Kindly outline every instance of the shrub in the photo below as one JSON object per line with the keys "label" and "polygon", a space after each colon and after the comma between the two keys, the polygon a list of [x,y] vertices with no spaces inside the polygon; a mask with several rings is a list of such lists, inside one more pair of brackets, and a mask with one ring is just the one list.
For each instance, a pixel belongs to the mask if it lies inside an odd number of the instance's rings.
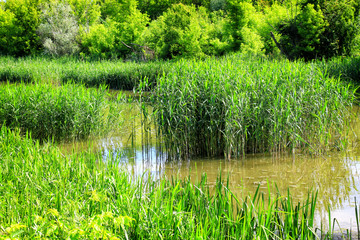
{"label": "shrub", "polygon": [[4,9],[0,7],[0,53],[5,54],[10,53],[9,49],[14,49],[15,46],[13,45],[14,43],[10,37],[7,36],[16,36],[17,34],[18,29],[16,26],[16,22],[15,24],[16,19],[14,14],[8,10],[4,10]]}
{"label": "shrub", "polygon": [[260,24],[261,14],[257,13],[255,9],[252,4],[241,0],[230,0],[227,5],[228,19],[227,25],[225,26],[228,33],[231,38],[230,45],[233,51],[237,51],[240,50],[245,52],[260,53],[263,51],[264,44],[261,37],[258,32],[259,24]]}
{"label": "shrub", "polygon": [[43,8],[42,21],[37,31],[39,35],[46,53],[53,55],[59,56],[66,55],[71,55],[75,53],[80,49],[76,40],[78,32],[79,27],[74,15],[73,14],[70,5],[62,3],[54,2],[44,4]]}
{"label": "shrub", "polygon": [[99,22],[101,15],[101,11],[100,0],[67,0],[66,3],[68,3],[71,7],[74,15],[79,25],[83,27],[87,28],[90,26]]}
{"label": "shrub", "polygon": [[95,24],[89,27],[89,31],[87,32],[83,31],[80,36],[81,40],[82,54],[92,57],[105,59],[115,57],[119,54],[117,47],[117,43],[116,39],[119,33],[116,25],[117,23],[109,19],[107,19],[105,23],[101,24]]}
{"label": "shrub", "polygon": [[148,35],[145,38],[149,47],[155,49],[161,58],[174,58],[179,56],[192,57],[199,57],[204,56],[203,45],[207,44],[208,39],[207,24],[210,22],[206,18],[205,10],[201,8],[197,11],[194,6],[188,6],[181,4],[176,4],[170,8],[157,20],[150,24]]}
{"label": "shrub", "polygon": [[226,9],[226,5],[227,1],[225,0],[211,0],[210,3],[210,10],[213,11],[224,10]]}
{"label": "shrub", "polygon": [[284,49],[287,53],[290,58],[299,58],[312,59],[319,55],[321,56],[322,54],[320,50],[320,38],[325,30],[326,24],[321,10],[316,11],[314,8],[314,5],[308,3],[298,15],[281,29],[282,37],[280,42]]}
{"label": "shrub", "polygon": [[122,57],[126,56],[133,52],[132,46],[139,43],[141,35],[142,35],[149,21],[149,19],[147,15],[140,12],[137,8],[137,0],[105,0],[102,6],[102,12],[104,18],[108,18],[116,22],[117,33],[115,41],[116,41],[116,47],[121,56]]}
{"label": "shrub", "polygon": [[263,49],[266,54],[278,55],[280,52],[274,41],[271,36],[271,33],[273,33],[276,40],[280,42],[281,35],[278,31],[278,27],[282,24],[288,20],[289,15],[287,7],[276,3],[264,8],[263,13],[259,17],[259,24],[257,28],[259,34],[261,38],[264,43],[264,49]]}
{"label": "shrub", "polygon": [[40,0],[8,0],[1,4],[0,17],[0,28],[0,37],[1,41],[0,50],[2,54],[7,54],[19,56],[22,56],[38,52],[40,48],[40,42],[36,31],[40,23]]}

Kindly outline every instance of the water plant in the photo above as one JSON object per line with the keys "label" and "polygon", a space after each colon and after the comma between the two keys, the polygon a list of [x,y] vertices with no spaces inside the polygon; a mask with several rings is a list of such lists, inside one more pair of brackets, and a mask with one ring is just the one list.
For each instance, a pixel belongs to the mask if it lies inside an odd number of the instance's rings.
{"label": "water plant", "polygon": [[19,128],[23,133],[30,132],[34,138],[45,140],[52,138],[56,140],[70,139],[87,137],[92,134],[103,133],[109,130],[111,124],[116,125],[117,123],[116,105],[106,99],[106,90],[103,86],[98,89],[87,89],[83,86],[79,85],[66,84],[60,87],[56,87],[52,85],[44,84],[27,85],[25,84],[5,84],[0,87],[0,123],[10,127],[11,129]]}
{"label": "water plant", "polygon": [[221,59],[211,58],[201,61],[181,61],[165,76],[158,79],[157,86],[153,91],[152,102],[159,131],[163,136],[167,151],[172,158],[187,157],[202,155],[209,156],[224,155],[229,158],[243,156],[247,153],[266,152],[296,151],[298,149],[306,149],[312,152],[320,152],[326,149],[343,147],[344,130],[348,124],[349,108],[354,100],[354,90],[350,85],[342,83],[339,78],[332,78],[322,71],[315,63],[291,62],[284,60],[276,60],[238,55],[232,55]]}
{"label": "water plant", "polygon": [[125,90],[132,90],[138,86],[142,79],[146,77],[150,83],[149,87],[155,86],[157,77],[170,69],[172,65],[172,62],[159,61],[144,63],[113,61],[87,61],[71,57],[56,58],[42,57],[37,57],[15,58],[2,56],[0,59],[0,81],[11,82],[25,82],[29,83],[38,82],[53,83],[60,84],[70,82],[77,83],[81,83],[89,87],[98,87],[103,84],[112,89]]}
{"label": "water plant", "polygon": [[320,235],[332,237],[321,232],[314,226],[314,215],[317,193],[312,194],[302,203],[294,203],[289,192],[286,196],[270,195],[266,197],[258,189],[253,196],[240,199],[231,192],[228,182],[220,176],[212,187],[207,183],[205,174],[200,182],[193,184],[191,180],[165,179],[154,181],[144,175],[136,180],[123,170],[115,157],[102,161],[100,155],[89,152],[64,155],[52,144],[40,145],[38,141],[33,141],[29,135],[21,136],[18,131],[12,131],[3,125],[0,131],[0,180],[0,239],[33,239],[37,238],[64,239],[209,239],[317,239]]}

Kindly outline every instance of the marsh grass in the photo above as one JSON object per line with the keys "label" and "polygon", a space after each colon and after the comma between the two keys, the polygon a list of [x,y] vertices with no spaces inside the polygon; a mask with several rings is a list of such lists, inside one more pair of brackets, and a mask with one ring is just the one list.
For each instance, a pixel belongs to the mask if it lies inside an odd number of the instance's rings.
{"label": "marsh grass", "polygon": [[89,87],[98,87],[103,84],[112,89],[125,90],[132,90],[137,87],[141,80],[146,77],[150,83],[149,87],[155,86],[157,77],[168,71],[172,64],[169,62],[157,61],[159,62],[140,63],[132,62],[110,61],[85,61],[74,58],[65,57],[61,58],[35,57],[18,58],[8,57],[0,57],[0,81],[10,82],[43,83],[53,83],[57,85],[70,82],[83,84]]}
{"label": "marsh grass", "polygon": [[356,84],[360,83],[360,57],[351,57],[346,58],[342,57],[337,57],[327,61],[323,60],[318,62],[317,63],[322,70],[323,72],[327,72],[330,76],[336,77],[340,77],[343,80],[347,81],[352,82]]}
{"label": "marsh grass", "polygon": [[300,62],[279,61],[233,55],[221,59],[211,58],[204,61],[181,61],[165,76],[158,79],[157,86],[153,91],[152,102],[156,116],[158,128],[164,138],[165,145],[170,157],[174,158],[198,156],[209,156],[224,155],[228,158],[243,156],[247,153],[292,151],[305,150],[313,153],[317,153],[331,149],[342,149],[345,144],[346,131],[348,124],[349,108],[354,100],[354,88],[350,85],[341,82],[339,78],[332,78],[322,72],[317,64]]}
{"label": "marsh grass", "polygon": [[317,239],[319,235],[329,239],[332,235],[321,232],[314,227],[314,214],[317,194],[310,194],[303,204],[294,202],[289,192],[286,196],[276,195],[266,197],[258,189],[253,196],[239,199],[229,190],[229,182],[219,177],[214,186],[209,186],[205,176],[196,184],[192,184],[190,179],[180,180],[174,179],[154,181],[146,180],[146,175],[134,180],[119,167],[119,162],[113,158],[103,162],[100,155],[88,152],[63,156],[59,150],[50,144],[40,145],[38,141],[33,141],[28,134],[23,138],[18,131],[12,131],[3,126],[0,131],[0,180],[0,239],[121,239]]}
{"label": "marsh grass", "polygon": [[60,87],[46,84],[8,84],[0,86],[0,123],[4,124],[12,129],[19,128],[22,133],[30,132],[34,138],[44,140],[65,140],[85,138],[93,134],[105,133],[110,130],[111,125],[115,126],[120,123],[116,112],[118,111],[117,106],[113,101],[108,101],[106,97],[106,90],[103,86],[98,89],[87,89],[83,86],[79,85],[66,84]]}

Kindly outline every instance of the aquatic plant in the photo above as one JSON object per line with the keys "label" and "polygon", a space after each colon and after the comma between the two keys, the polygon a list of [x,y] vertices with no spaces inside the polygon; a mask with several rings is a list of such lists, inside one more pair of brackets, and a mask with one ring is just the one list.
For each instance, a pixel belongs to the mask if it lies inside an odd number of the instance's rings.
{"label": "aquatic plant", "polygon": [[158,61],[143,63],[115,61],[85,61],[72,57],[53,58],[45,57],[37,57],[15,58],[2,56],[0,59],[0,81],[11,82],[25,82],[30,83],[37,82],[54,83],[58,85],[69,82],[76,83],[81,83],[88,87],[98,87],[103,84],[112,89],[125,90],[132,90],[137,87],[141,80],[146,77],[149,82],[149,89],[155,85],[158,75],[162,75],[168,71],[171,67],[171,62]]}
{"label": "aquatic plant", "polygon": [[339,77],[343,80],[346,81],[352,82],[356,84],[360,82],[360,57],[355,57],[347,58],[341,57],[337,57],[329,60],[324,60],[316,62],[322,70],[323,72],[327,72],[330,76]]}
{"label": "aquatic plant", "polygon": [[200,182],[193,184],[191,179],[180,180],[176,179],[153,181],[145,175],[137,179],[131,178],[129,174],[123,171],[115,157],[101,162],[101,156],[90,152],[86,152],[70,155],[64,155],[52,144],[40,145],[38,141],[34,141],[27,135],[23,137],[16,131],[12,131],[3,125],[0,131],[0,180],[0,239],[16,238],[24,239],[46,238],[57,239],[198,239],[317,239],[317,234],[326,235],[314,227],[314,214],[317,195],[311,193],[303,203],[294,203],[289,192],[286,196],[268,194],[268,198],[258,190],[251,196],[239,200],[229,189],[229,182],[219,176],[214,186],[209,186],[205,175]]}
{"label": "aquatic plant", "polygon": [[6,84],[0,86],[0,123],[10,127],[11,129],[19,128],[23,133],[30,132],[34,138],[45,140],[52,138],[58,140],[89,137],[89,135],[99,133],[109,130],[110,124],[116,125],[117,120],[116,111],[116,106],[106,99],[106,92],[104,86],[97,89],[87,89],[83,86],[77,85],[66,84],[60,87],[56,87],[51,85],[37,84],[33,85],[19,84]]}
{"label": "aquatic plant", "polygon": [[308,150],[312,152],[320,152],[326,149],[343,147],[344,130],[348,123],[349,109],[354,99],[354,91],[352,87],[341,82],[339,78],[332,78],[321,71],[315,63],[294,62],[236,55],[220,58],[211,58],[201,61],[182,60],[165,76],[158,79],[157,86],[153,91],[152,103],[158,128],[163,137],[169,156],[173,158],[197,156],[199,155],[208,156],[224,155],[228,158],[242,156],[248,153],[252,153],[269,151],[274,152],[304,150]]}

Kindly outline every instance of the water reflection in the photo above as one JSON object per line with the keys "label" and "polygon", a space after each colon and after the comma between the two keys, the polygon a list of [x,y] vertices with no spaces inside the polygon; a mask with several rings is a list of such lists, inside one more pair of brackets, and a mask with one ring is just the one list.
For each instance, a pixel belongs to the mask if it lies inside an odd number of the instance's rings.
{"label": "water reflection", "polygon": [[295,201],[303,201],[310,191],[318,191],[317,207],[318,211],[317,223],[328,222],[327,212],[330,207],[332,217],[337,219],[341,227],[354,229],[355,219],[354,206],[355,196],[360,202],[360,164],[359,153],[355,152],[347,154],[332,152],[332,156],[312,157],[308,155],[303,155],[276,156],[269,154],[248,155],[243,159],[224,160],[224,158],[211,158],[193,159],[189,161],[182,161],[172,162],[166,161],[166,152],[161,148],[162,144],[157,141],[156,134],[152,127],[144,131],[141,121],[137,114],[138,110],[134,104],[129,110],[124,111],[124,116],[127,120],[124,124],[122,130],[111,137],[94,140],[94,147],[102,152],[103,160],[113,157],[119,157],[123,167],[135,177],[141,176],[146,173],[154,179],[177,177],[182,178],[190,176],[194,183],[200,180],[202,174],[206,172],[209,185],[214,185],[220,173],[225,180],[229,176],[231,190],[240,198],[253,194],[259,185],[262,192],[266,194],[270,191],[275,194],[278,188],[281,194],[286,194],[289,189]]}
{"label": "water reflection", "polygon": [[360,160],[354,156],[336,155],[324,158],[320,157],[314,158],[307,156],[274,157],[270,155],[258,155],[248,156],[244,159],[232,160],[228,161],[221,158],[195,159],[190,161],[166,162],[166,154],[160,152],[157,147],[152,146],[145,150],[141,148],[121,147],[116,150],[114,147],[109,148],[103,142],[103,156],[105,160],[111,154],[119,154],[125,168],[134,176],[141,176],[145,173],[150,174],[153,179],[177,177],[182,179],[190,176],[194,183],[200,181],[202,173],[206,173],[209,185],[214,185],[220,173],[225,180],[229,176],[231,190],[240,198],[253,194],[259,184],[260,190],[266,194],[270,191],[275,194],[278,189],[284,195],[289,189],[295,201],[303,201],[311,191],[318,191],[317,207],[318,211],[318,222],[328,222],[327,211],[329,207],[333,218],[337,219],[341,227],[346,228],[354,227],[355,222],[354,205],[355,196],[360,201]]}

